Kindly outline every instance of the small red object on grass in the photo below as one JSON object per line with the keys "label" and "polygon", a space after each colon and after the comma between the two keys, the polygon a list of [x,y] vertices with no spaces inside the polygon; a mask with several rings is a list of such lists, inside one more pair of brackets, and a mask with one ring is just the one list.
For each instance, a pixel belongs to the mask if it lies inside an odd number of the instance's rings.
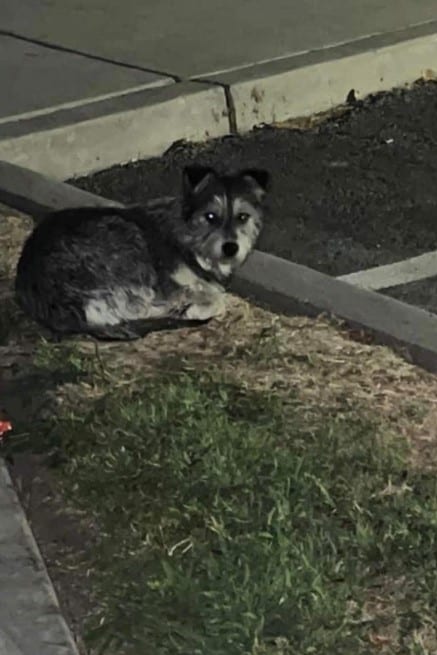
{"label": "small red object on grass", "polygon": [[12,425],[10,421],[0,420],[0,444],[6,433],[12,430]]}

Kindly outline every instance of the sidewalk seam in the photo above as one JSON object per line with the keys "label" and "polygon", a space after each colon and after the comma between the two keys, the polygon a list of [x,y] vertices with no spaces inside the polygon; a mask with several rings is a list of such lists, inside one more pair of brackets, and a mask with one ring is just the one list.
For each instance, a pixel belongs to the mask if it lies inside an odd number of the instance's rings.
{"label": "sidewalk seam", "polygon": [[99,61],[117,66],[167,77],[172,79],[175,83],[184,81],[180,76],[164,71],[160,71],[121,61],[93,54],[65,46],[49,43],[39,39],[24,36],[9,30],[0,29],[0,37],[7,37],[41,46],[42,47],[53,50],[72,54],[92,60]]}
{"label": "sidewalk seam", "polygon": [[239,133],[238,127],[236,110],[234,100],[231,89],[230,85],[224,84],[222,86],[224,91],[225,99],[228,110],[229,125],[230,133],[235,134]]}
{"label": "sidewalk seam", "polygon": [[237,134],[239,133],[237,121],[236,110],[232,94],[230,85],[218,81],[194,77],[196,78],[189,78],[189,81],[200,84],[206,84],[214,87],[218,87],[222,89],[224,93],[224,96],[227,109],[227,115],[229,123],[229,134]]}

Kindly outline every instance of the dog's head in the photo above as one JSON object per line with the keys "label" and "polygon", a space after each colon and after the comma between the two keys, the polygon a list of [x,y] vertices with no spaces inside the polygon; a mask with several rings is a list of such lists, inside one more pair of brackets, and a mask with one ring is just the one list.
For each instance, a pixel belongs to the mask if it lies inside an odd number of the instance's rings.
{"label": "dog's head", "polygon": [[269,182],[269,174],[261,170],[244,170],[229,176],[220,176],[212,168],[189,167],[184,170],[183,179],[183,192],[186,236],[185,241],[198,263],[204,270],[212,272],[222,278],[229,277],[246,259],[255,246],[262,228],[264,213],[264,202]]}

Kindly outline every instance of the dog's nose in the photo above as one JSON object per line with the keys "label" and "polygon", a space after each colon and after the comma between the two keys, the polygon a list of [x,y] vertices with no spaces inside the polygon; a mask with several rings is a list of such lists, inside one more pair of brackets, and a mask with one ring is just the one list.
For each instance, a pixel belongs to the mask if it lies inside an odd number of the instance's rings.
{"label": "dog's nose", "polygon": [[224,255],[224,256],[229,258],[234,257],[237,253],[239,248],[237,243],[236,242],[232,242],[228,241],[230,242],[225,242],[222,247],[222,251]]}

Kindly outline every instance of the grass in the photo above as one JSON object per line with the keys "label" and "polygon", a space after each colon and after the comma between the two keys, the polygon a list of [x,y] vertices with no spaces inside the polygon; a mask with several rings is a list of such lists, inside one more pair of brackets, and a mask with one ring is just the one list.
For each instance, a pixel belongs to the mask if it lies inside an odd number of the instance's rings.
{"label": "grass", "polygon": [[219,370],[162,372],[116,388],[105,380],[104,369],[92,368],[93,356],[82,356],[73,349],[49,353],[46,345],[38,360],[43,366],[56,367],[56,362],[86,376],[92,370],[103,386],[98,398],[78,411],[67,411],[32,439],[54,461],[63,496],[96,527],[96,548],[88,565],[98,604],[88,624],[87,642],[99,652],[168,655],[281,655],[369,653],[374,639],[384,639],[387,617],[368,614],[373,590],[384,589],[387,580],[403,582],[389,602],[396,607],[396,634],[387,640],[396,651],[420,655],[433,652],[419,642],[427,625],[434,626],[437,592],[436,575],[437,481],[434,474],[406,471],[406,441],[394,439],[385,426],[348,409],[336,414],[326,409],[309,421],[304,406],[294,394],[252,392],[224,377]]}
{"label": "grass", "polygon": [[[231,298],[228,318],[202,329],[157,334],[137,343],[95,347],[92,343],[72,342],[56,345],[46,342],[34,326],[25,322],[10,299],[10,274],[26,229],[11,218],[4,235],[8,256],[0,265],[5,272],[0,289],[5,324],[0,329],[0,371],[13,379],[17,367],[25,382],[27,366],[37,379],[53,381],[43,410],[7,442],[13,454],[20,450],[43,456],[63,511],[78,518],[86,548],[64,554],[60,544],[39,542],[55,582],[59,568],[68,579],[78,570],[92,600],[85,633],[87,655],[300,655],[367,654],[429,655],[437,653],[437,551],[436,412],[437,378],[407,364],[386,349],[352,341],[348,333],[324,321],[278,317]],[[68,609],[71,600],[59,587],[62,604]],[[38,513],[32,514],[32,526],[39,536]]]}

